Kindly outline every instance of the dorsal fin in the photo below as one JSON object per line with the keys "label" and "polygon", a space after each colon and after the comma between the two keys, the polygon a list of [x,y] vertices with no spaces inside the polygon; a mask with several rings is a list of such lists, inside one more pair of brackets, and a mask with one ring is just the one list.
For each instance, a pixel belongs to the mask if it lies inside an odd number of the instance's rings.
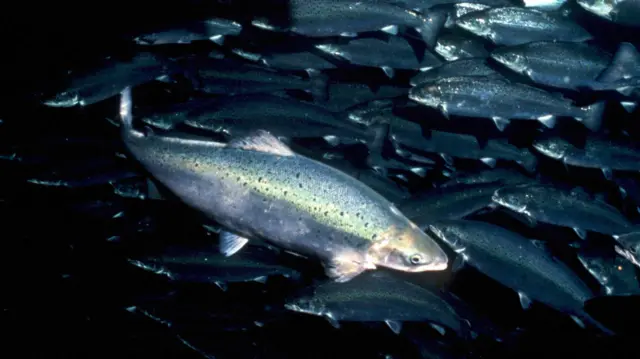
{"label": "dorsal fin", "polygon": [[230,141],[228,146],[242,149],[262,152],[285,156],[292,156],[296,154],[287,146],[266,130],[258,130],[253,133],[245,137],[238,138]]}

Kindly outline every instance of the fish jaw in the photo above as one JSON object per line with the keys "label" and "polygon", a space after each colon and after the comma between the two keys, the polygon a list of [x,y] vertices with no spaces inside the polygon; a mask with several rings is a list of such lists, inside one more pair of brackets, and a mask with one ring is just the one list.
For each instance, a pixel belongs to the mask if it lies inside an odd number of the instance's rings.
{"label": "fish jaw", "polygon": [[367,261],[376,265],[399,271],[414,273],[418,272],[435,271],[442,271],[448,268],[448,257],[442,248],[429,236],[412,223],[403,230],[399,230],[395,227],[390,228],[383,236],[383,239],[373,244],[369,249],[367,253]]}

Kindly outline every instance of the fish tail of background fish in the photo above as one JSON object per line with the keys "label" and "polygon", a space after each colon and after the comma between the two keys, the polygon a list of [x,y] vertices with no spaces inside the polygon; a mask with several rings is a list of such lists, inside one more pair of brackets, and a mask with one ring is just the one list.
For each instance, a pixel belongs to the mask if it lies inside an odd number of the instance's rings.
{"label": "fish tail of background fish", "polygon": [[601,127],[603,114],[606,106],[606,102],[598,102],[589,106],[582,107],[583,115],[576,117],[582,124],[590,130],[594,132],[599,131]]}
{"label": "fish tail of background fish", "polygon": [[531,153],[527,150],[523,150],[523,159],[518,161],[517,163],[528,172],[530,173],[534,173],[537,167],[538,160],[536,156]]}
{"label": "fish tail of background fish", "polygon": [[143,134],[133,128],[132,101],[131,87],[127,86],[121,93],[119,112],[120,117],[121,121],[121,129],[124,137],[139,137]]}
{"label": "fish tail of background fish", "polygon": [[614,82],[622,79],[636,76],[640,76],[640,54],[632,44],[628,43],[621,43],[608,68],[606,69],[598,76],[597,81],[604,83]]}

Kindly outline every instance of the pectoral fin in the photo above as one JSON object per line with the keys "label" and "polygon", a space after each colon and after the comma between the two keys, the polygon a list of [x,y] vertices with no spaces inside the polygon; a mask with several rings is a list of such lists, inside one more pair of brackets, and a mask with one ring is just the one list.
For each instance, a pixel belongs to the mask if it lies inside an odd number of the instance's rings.
{"label": "pectoral fin", "polygon": [[[332,260],[324,264],[325,270],[326,275],[336,281],[341,283],[346,282],[352,279],[363,272],[368,268],[360,263],[355,262],[351,260],[340,258],[335,258]],[[369,269],[376,268],[374,267]]]}
{"label": "pectoral fin", "polygon": [[248,239],[232,233],[228,232],[221,232],[220,237],[220,251],[223,255],[227,257],[231,256],[237,252],[245,246],[249,241]]}

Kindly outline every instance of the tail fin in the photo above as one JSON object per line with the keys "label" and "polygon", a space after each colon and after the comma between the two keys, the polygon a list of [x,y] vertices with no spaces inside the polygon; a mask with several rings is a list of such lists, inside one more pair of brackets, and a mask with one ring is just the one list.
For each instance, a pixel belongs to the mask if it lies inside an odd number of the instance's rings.
{"label": "tail fin", "polygon": [[584,111],[585,116],[576,118],[586,127],[592,131],[596,132],[601,128],[602,122],[602,116],[605,109],[606,102],[599,102],[592,105],[580,108]]}
{"label": "tail fin", "polygon": [[119,111],[120,118],[121,124],[121,129],[123,136],[128,137],[133,136],[142,138],[143,134],[133,128],[132,103],[131,87],[127,86],[121,93]]}
{"label": "tail fin", "polygon": [[437,42],[437,38],[447,19],[447,14],[443,12],[430,12],[425,14],[423,20],[423,24],[421,28],[416,28],[416,30],[421,36],[423,40],[429,48],[434,48]]}
{"label": "tail fin", "polygon": [[626,43],[621,43],[608,68],[606,69],[598,76],[597,81],[607,83],[612,82],[631,77],[640,76],[640,54],[632,44],[624,42]]}

